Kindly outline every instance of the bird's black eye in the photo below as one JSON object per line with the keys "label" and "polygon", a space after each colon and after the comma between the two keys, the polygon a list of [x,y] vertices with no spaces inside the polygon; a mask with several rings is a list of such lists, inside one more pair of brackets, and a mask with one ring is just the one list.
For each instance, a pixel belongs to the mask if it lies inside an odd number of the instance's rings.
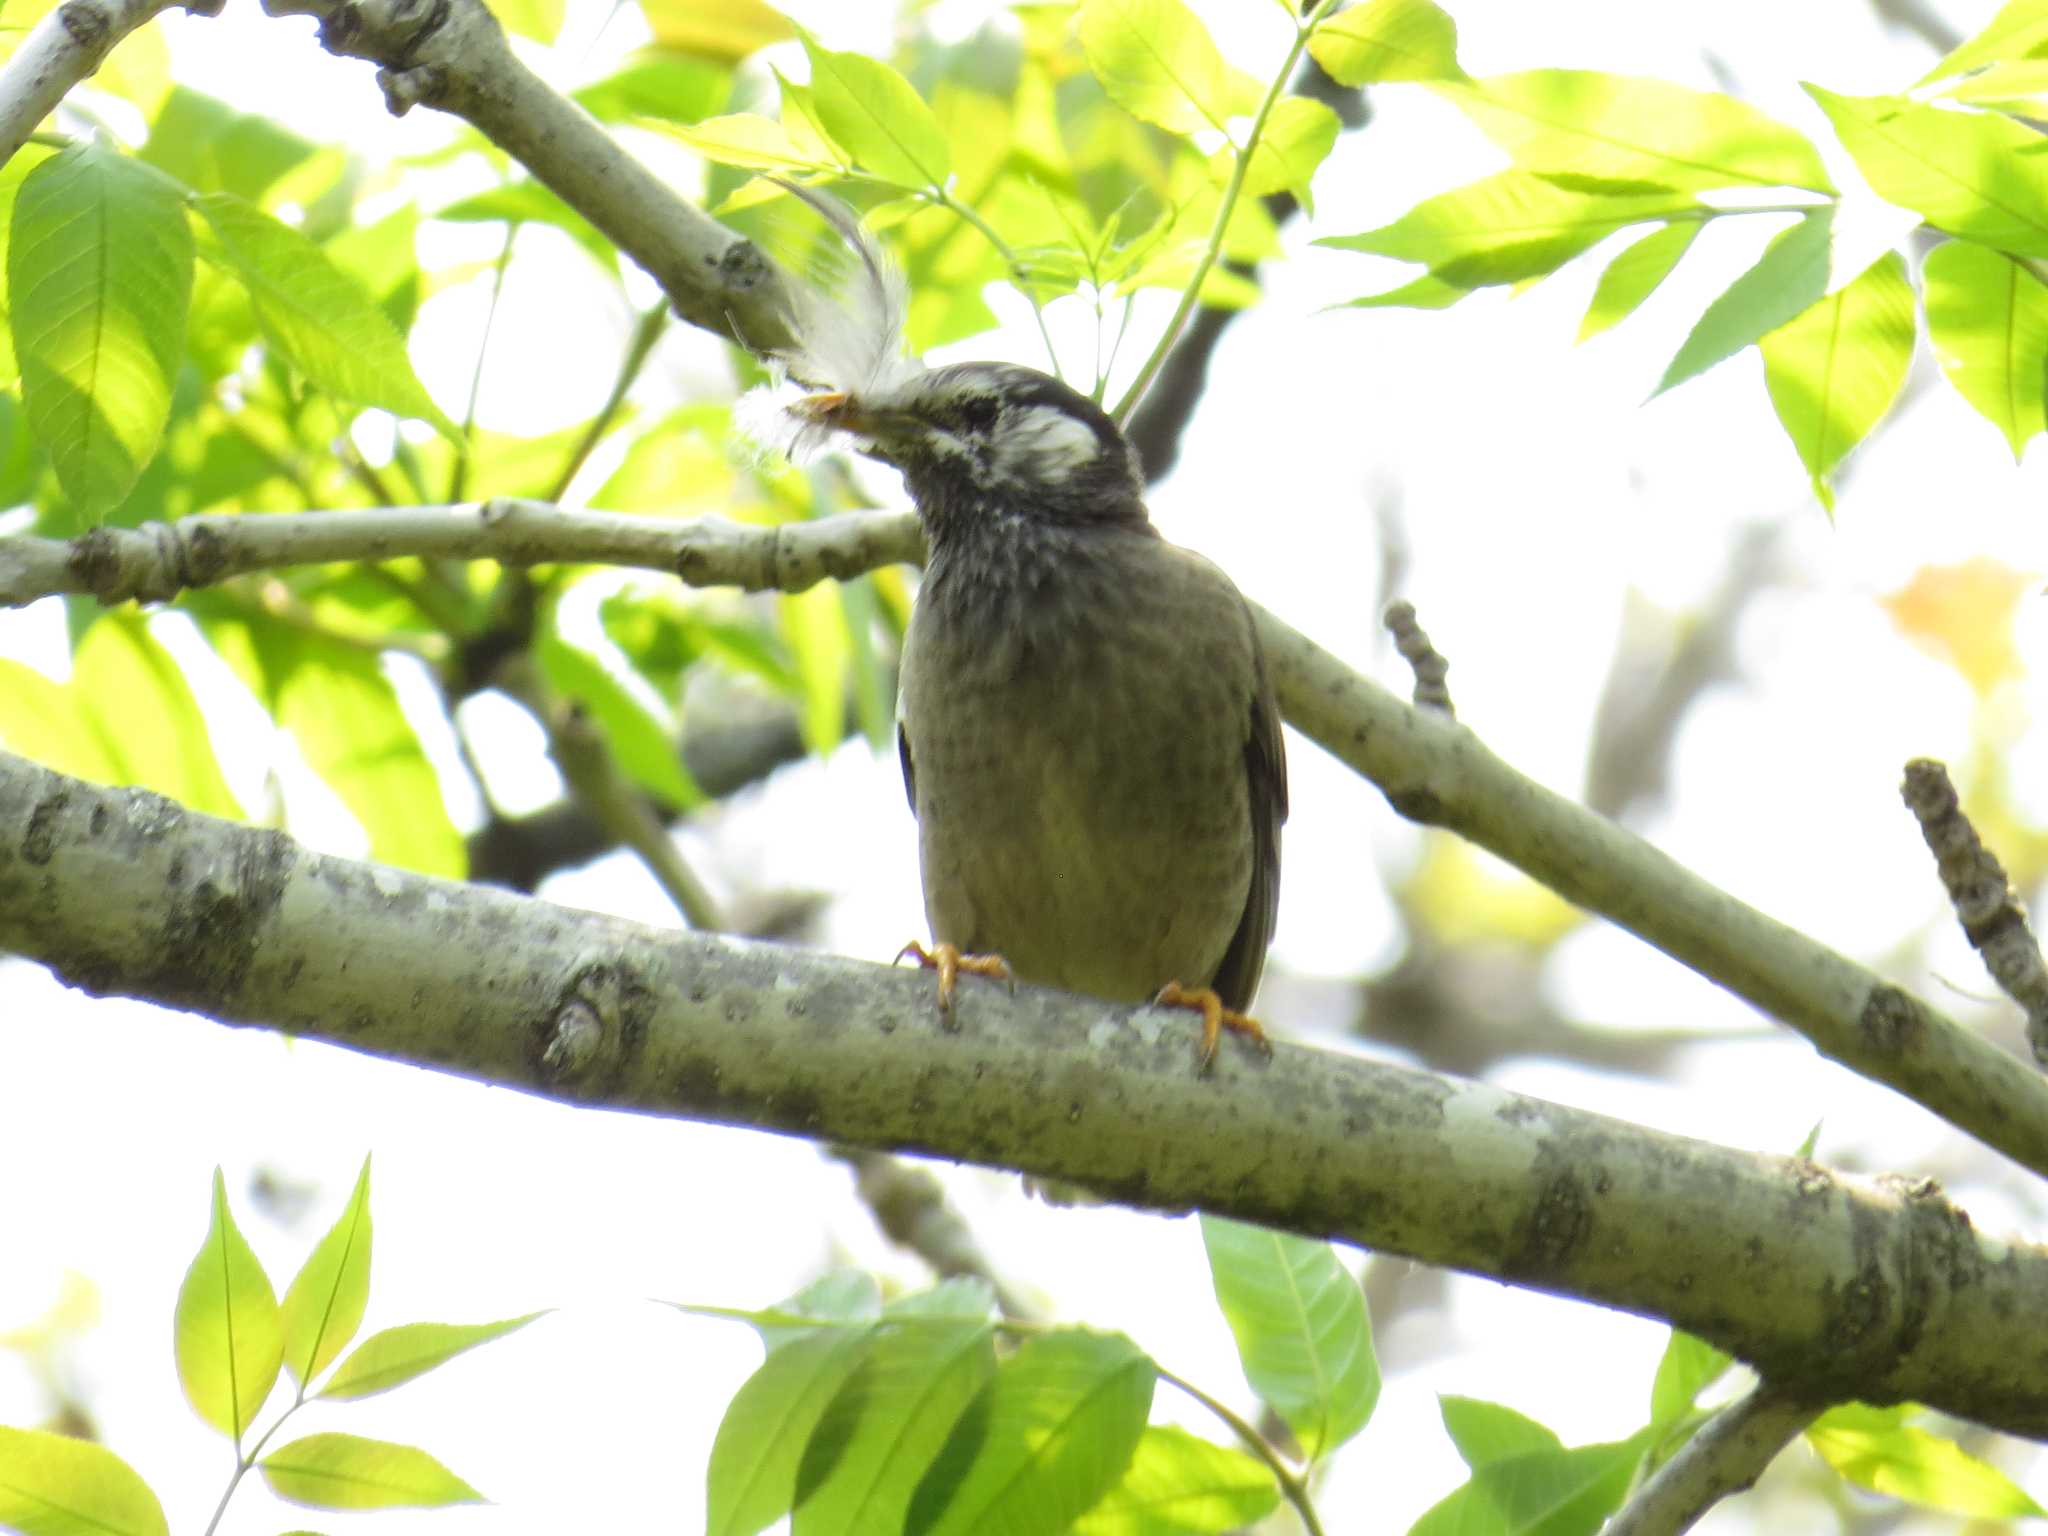
{"label": "bird's black eye", "polygon": [[993,396],[970,396],[962,401],[957,408],[959,421],[968,431],[984,434],[994,426],[1000,411],[999,403]]}

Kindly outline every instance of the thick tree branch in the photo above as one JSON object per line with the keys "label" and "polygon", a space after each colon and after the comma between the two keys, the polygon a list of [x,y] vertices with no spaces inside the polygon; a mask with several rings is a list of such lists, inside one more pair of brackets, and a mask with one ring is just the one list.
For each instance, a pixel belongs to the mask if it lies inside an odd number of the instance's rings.
{"label": "thick tree branch", "polygon": [[[1293,725],[1380,787],[1398,812],[1422,823],[1446,826],[1497,854],[1578,905],[1601,914],[1806,1035],[1824,1054],[1898,1090],[2036,1173],[2048,1174],[2048,1083],[2018,1060],[1867,969],[1737,900],[1618,825],[1530,780],[1490,752],[1473,733],[1438,711],[1417,711],[1254,605],[1284,715]],[[89,592],[107,601],[168,598],[186,586],[256,569],[299,563],[435,555],[529,563],[598,561],[671,571],[692,584],[792,590],[922,556],[922,535],[912,514],[849,514],[796,525],[752,528],[707,518],[683,522],[501,499],[480,505],[246,517],[205,515],[129,530],[102,528],[67,543],[22,536],[0,539],[0,604],[21,603],[47,592]]]}
{"label": "thick tree branch", "polygon": [[[169,6],[174,0],[65,0],[36,24],[18,50],[0,68],[0,165],[5,165],[71,88],[92,75],[119,41]],[[184,0],[184,9],[203,14],[217,14],[223,0]]]}
{"label": "thick tree branch", "polygon": [[757,247],[695,207],[624,151],[588,113],[549,87],[515,56],[497,19],[477,0],[263,0],[271,15],[307,14],[319,18],[321,44],[332,53],[375,61],[387,104],[395,115],[424,104],[463,118],[581,213],[659,282],[679,314],[689,322],[760,352],[788,344],[784,277]]}
{"label": "thick tree branch", "polygon": [[922,973],[724,938],[658,930],[537,901],[307,852],[285,836],[189,813],[151,793],[92,786],[0,753],[0,942],[91,992],[136,996],[578,1102],[937,1154],[1085,1184],[1117,1200],[1163,1209],[1204,1208],[1668,1319],[1813,1396],[1922,1402],[2017,1433],[2048,1437],[2048,1331],[2012,1321],[2048,1317],[2048,1250],[1980,1235],[1930,1181],[1854,1181],[1800,1161],[1719,1148],[1472,1084],[1283,1044],[1272,1058],[1233,1049],[1212,1077],[1195,1073],[1192,1026],[1175,1011],[1113,1006],[1051,991],[969,985],[947,1026]]}
{"label": "thick tree branch", "polygon": [[1750,1488],[1779,1453],[1811,1423],[1826,1404],[1805,1395],[1777,1390],[1762,1382],[1747,1395],[1724,1408],[1642,1486],[1605,1529],[1604,1536],[1681,1536],[1718,1501]]}

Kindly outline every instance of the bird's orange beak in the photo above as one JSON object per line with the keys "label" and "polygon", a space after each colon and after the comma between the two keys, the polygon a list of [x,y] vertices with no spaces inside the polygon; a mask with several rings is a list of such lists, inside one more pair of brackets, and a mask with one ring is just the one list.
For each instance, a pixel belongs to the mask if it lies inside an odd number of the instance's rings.
{"label": "bird's orange beak", "polygon": [[862,414],[845,392],[832,391],[813,394],[798,399],[788,407],[791,413],[817,425],[844,430],[859,430],[863,420]]}

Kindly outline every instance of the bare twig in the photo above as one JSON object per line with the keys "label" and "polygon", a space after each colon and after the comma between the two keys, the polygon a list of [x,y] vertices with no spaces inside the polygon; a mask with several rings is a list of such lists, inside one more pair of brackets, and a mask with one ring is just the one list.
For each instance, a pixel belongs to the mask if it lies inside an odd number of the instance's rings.
{"label": "bare twig", "polygon": [[1387,604],[1383,617],[1384,624],[1394,641],[1398,653],[1410,666],[1414,679],[1412,699],[1417,708],[1437,710],[1449,718],[1456,713],[1447,687],[1448,661],[1435,648],[1420,624],[1414,605],[1404,599]]}
{"label": "bare twig", "polygon": [[2027,1015],[2027,1037],[2037,1061],[2048,1066],[2048,967],[2023,908],[1999,861],[1960,809],[1959,799],[1944,765],[1932,759],[1913,759],[1905,768],[1901,794],[1936,859],[1939,876],[1969,943],[1978,951],[1995,982]]}
{"label": "bare twig", "polygon": [[833,1145],[827,1154],[848,1165],[854,1174],[857,1194],[871,1213],[878,1228],[895,1244],[917,1255],[936,1274],[944,1278],[971,1277],[989,1283],[1003,1316],[1012,1320],[1032,1320],[1040,1314],[990,1263],[969,1225],[947,1199],[943,1185],[928,1169],[885,1153],[848,1145]]}
{"label": "bare twig", "polygon": [[1826,1403],[1810,1396],[1780,1391],[1765,1382],[1715,1415],[1637,1491],[1604,1529],[1603,1536],[1680,1536],[1719,1501],[1751,1487],[1774,1458],[1816,1418]]}

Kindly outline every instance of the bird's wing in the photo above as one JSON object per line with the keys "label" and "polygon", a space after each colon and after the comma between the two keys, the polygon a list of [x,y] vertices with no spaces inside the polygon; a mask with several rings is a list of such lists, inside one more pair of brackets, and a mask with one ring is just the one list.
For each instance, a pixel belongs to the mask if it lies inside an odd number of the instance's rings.
{"label": "bird's wing", "polygon": [[[1275,926],[1280,879],[1281,827],[1288,813],[1286,766],[1280,713],[1254,627],[1254,690],[1248,702],[1248,731],[1245,752],[1253,849],[1252,872],[1245,910],[1211,985],[1229,1009],[1248,1010],[1256,993]],[[1252,621],[1248,607],[1244,614],[1248,626]]]}
{"label": "bird's wing", "polygon": [[912,754],[906,730],[899,718],[898,727],[898,740],[899,756],[906,793],[913,813],[917,812],[917,802]]}

